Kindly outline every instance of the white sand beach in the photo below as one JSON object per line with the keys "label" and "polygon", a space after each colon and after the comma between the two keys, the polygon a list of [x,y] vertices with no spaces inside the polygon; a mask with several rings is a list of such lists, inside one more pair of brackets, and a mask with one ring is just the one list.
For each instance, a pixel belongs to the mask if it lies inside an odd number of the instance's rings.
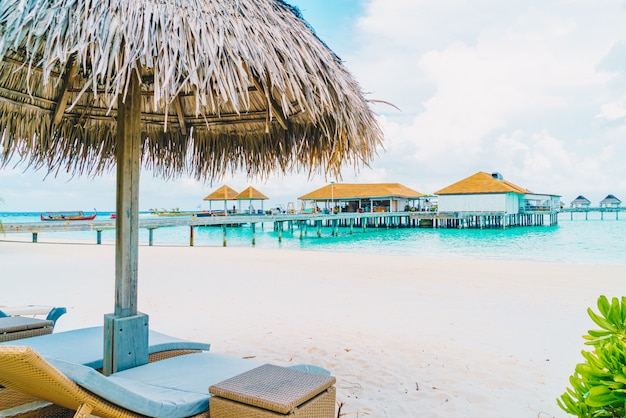
{"label": "white sand beach", "polygon": [[[151,328],[175,336],[212,343],[212,351],[248,357],[281,365],[311,363],[327,368],[337,377],[337,399],[344,415],[364,417],[565,417],[554,401],[564,391],[576,363],[581,362],[582,334],[594,327],[585,310],[596,303],[598,295],[617,296],[623,294],[626,266],[582,265],[461,259],[441,259],[241,248],[141,246],[139,262],[139,310],[149,314]],[[114,245],[14,242],[8,234],[0,242],[0,305],[44,304],[68,307],[68,313],[59,319],[55,331],[103,324],[103,314],[113,311],[114,285]]]}

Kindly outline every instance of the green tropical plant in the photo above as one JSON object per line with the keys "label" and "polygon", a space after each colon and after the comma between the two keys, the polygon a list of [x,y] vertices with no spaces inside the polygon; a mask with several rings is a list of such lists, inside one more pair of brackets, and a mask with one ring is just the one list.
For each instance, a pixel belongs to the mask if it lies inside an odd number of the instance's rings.
{"label": "green tropical plant", "polygon": [[602,417],[626,417],[626,296],[619,299],[615,297],[609,302],[607,296],[600,296],[597,302],[599,313],[595,313],[590,307],[587,311],[590,317],[601,329],[597,330],[589,330],[588,334],[583,336],[586,344],[593,347],[592,351],[582,351],[585,362],[576,365],[574,374],[568,379],[571,385],[557,401],[558,405],[567,413],[581,417],[589,418]]}

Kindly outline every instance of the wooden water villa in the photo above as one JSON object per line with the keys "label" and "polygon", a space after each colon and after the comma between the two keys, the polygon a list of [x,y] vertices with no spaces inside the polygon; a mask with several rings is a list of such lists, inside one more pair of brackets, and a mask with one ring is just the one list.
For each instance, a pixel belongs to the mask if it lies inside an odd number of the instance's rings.
{"label": "wooden water villa", "polygon": [[549,194],[538,194],[505,180],[500,173],[494,173],[478,172],[473,175],[435,192],[438,197],[438,215],[440,219],[435,220],[435,227],[474,228],[504,228],[518,226],[530,226],[553,225],[558,224],[558,213],[560,209],[560,196]]}
{"label": "wooden water villa", "polygon": [[621,200],[616,197],[612,194],[609,194],[600,202],[598,207],[591,206],[591,201],[581,195],[572,201],[569,208],[563,208],[561,212],[570,213],[570,220],[574,220],[574,213],[584,213],[585,220],[589,220],[589,213],[600,213],[600,219],[605,220],[605,213],[615,213],[615,220],[619,220],[619,213],[625,211],[626,211],[626,208],[621,207]]}

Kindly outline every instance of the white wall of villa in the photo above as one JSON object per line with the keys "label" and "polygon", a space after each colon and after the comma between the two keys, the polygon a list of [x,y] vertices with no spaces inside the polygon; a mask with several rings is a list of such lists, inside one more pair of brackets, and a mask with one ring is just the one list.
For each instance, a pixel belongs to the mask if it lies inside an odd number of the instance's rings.
{"label": "white wall of villa", "polygon": [[451,195],[442,195],[438,196],[438,211],[441,212],[503,212],[507,214],[516,214],[520,212],[520,195],[515,193],[489,193],[487,194],[473,194]]}

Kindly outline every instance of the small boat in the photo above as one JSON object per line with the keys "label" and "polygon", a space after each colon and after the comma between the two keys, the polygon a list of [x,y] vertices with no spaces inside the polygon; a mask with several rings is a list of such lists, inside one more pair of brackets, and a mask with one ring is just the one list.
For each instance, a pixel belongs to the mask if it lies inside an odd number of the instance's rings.
{"label": "small boat", "polygon": [[110,219],[116,219],[116,214],[114,213],[110,215]]}
{"label": "small boat", "polygon": [[62,211],[58,212],[45,212],[40,214],[40,219],[43,221],[72,221],[93,220],[97,216],[97,212],[91,215],[85,215],[83,211]]}

